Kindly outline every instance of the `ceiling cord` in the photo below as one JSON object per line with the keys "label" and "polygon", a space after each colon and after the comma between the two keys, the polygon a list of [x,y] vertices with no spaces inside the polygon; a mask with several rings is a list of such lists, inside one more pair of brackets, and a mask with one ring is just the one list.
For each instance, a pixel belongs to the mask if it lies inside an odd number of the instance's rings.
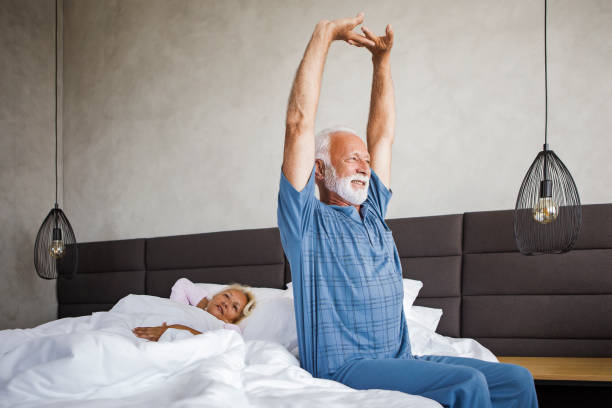
{"label": "ceiling cord", "polygon": [[57,103],[58,95],[58,83],[57,79],[58,73],[57,43],[58,27],[58,14],[57,12],[58,4],[57,0],[55,0],[55,66],[55,74],[54,78],[55,88],[55,119],[54,123],[55,127],[55,206],[58,207],[58,101]]}
{"label": "ceiling cord", "polygon": [[544,17],[544,48],[545,56],[544,54],[545,60],[545,145],[547,145],[547,133],[548,111],[548,99],[547,76],[547,33],[546,35],[547,29],[547,0],[545,0]]}

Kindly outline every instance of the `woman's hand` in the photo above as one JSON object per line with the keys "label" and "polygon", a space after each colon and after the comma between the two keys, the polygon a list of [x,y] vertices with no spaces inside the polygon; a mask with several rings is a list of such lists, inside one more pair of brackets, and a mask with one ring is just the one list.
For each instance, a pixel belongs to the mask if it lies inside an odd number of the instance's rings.
{"label": "woman's hand", "polygon": [[132,330],[137,337],[145,339],[151,341],[157,341],[169,327],[165,321],[161,326],[149,327],[137,327]]}
{"label": "woman's hand", "polygon": [[353,45],[359,47],[366,47],[372,54],[373,58],[378,58],[390,54],[391,49],[393,45],[394,34],[390,24],[386,28],[386,36],[376,36],[372,31],[365,27],[360,27],[368,40],[370,40],[370,44],[368,44],[351,40],[346,41]]}
{"label": "woman's hand", "polygon": [[137,337],[145,339],[151,341],[158,341],[165,331],[170,328],[188,331],[194,335],[202,334],[201,332],[186,326],[178,324],[175,324],[168,326],[165,321],[161,326],[149,327],[137,327],[132,330]]}
{"label": "woman's hand", "polygon": [[209,300],[205,297],[200,300],[200,301],[197,305],[197,307],[202,309],[205,310],[206,310],[207,306],[208,306]]}

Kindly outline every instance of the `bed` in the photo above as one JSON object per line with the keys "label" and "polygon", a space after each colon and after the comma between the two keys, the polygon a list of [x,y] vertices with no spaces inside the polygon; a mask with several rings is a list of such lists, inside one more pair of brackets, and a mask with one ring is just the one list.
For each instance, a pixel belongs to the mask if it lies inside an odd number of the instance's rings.
{"label": "bed", "polygon": [[[495,211],[387,220],[395,239],[402,263],[404,277],[424,282],[414,305],[444,310],[436,331],[442,336],[475,339],[498,356],[539,356],[612,357],[612,326],[608,324],[612,301],[612,204],[583,206],[583,228],[574,250],[568,254],[527,257],[517,252],[513,237],[512,211]],[[174,282],[182,276],[193,281],[223,284],[237,282],[256,287],[283,289],[291,282],[291,271],[282,249],[278,228],[267,228],[165,237],[100,242],[80,243],[78,273],[70,279],[62,276],[57,282],[58,318],[76,317],[106,311],[130,294],[167,298]],[[233,403],[242,406],[308,406],[323,404],[334,406],[439,406],[429,399],[406,399],[405,394],[372,390],[363,393],[351,392],[332,382],[307,378],[289,352],[276,349],[273,343],[248,344],[238,338],[203,337],[190,340],[194,349],[204,345],[228,346],[212,357],[231,356],[230,350],[240,350],[234,372],[226,370],[227,378],[242,382],[246,388],[237,393],[230,380],[214,387],[204,387],[212,381],[204,375],[199,386],[189,381],[192,376],[168,377],[165,386],[137,396],[125,405],[144,404],[161,400],[170,394],[181,407],[205,403],[211,406]],[[117,392],[97,395],[96,406],[117,406]],[[85,406],[83,400],[92,401],[92,395],[81,395],[59,406]],[[102,356],[113,346],[97,342],[91,349]],[[270,389],[261,378],[266,378],[278,387]],[[222,399],[223,395],[232,395],[235,399]],[[265,365],[268,360],[283,363]]]}

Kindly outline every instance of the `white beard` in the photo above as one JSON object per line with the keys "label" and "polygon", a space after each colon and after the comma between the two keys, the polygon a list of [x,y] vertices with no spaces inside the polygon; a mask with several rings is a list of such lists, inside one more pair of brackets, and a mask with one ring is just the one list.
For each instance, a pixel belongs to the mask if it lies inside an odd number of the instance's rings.
{"label": "white beard", "polygon": [[[356,174],[342,178],[337,178],[335,169],[332,165],[328,165],[327,168],[332,171],[325,171],[325,183],[326,188],[334,192],[348,202],[354,205],[361,205],[367,198],[369,186],[369,178],[360,174]],[[364,181],[365,185],[363,188],[359,189],[354,188],[352,184],[353,179],[354,180]]]}

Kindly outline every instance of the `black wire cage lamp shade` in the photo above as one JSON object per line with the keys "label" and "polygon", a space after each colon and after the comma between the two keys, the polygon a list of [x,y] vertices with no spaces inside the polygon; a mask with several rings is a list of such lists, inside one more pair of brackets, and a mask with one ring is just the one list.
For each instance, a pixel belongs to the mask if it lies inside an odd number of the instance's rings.
{"label": "black wire cage lamp shade", "polygon": [[62,276],[72,277],[76,272],[78,257],[75,234],[64,212],[59,208],[58,199],[58,128],[57,92],[58,88],[57,77],[57,31],[58,21],[57,12],[58,4],[56,0],[55,5],[55,129],[54,133],[55,139],[55,204],[44,220],[38,231],[34,247],[34,263],[37,274],[43,279],[56,279],[62,271]]}
{"label": "black wire cage lamp shade", "polygon": [[34,261],[37,273],[41,278],[48,279],[55,279],[60,275],[59,271],[62,271],[62,276],[70,278],[76,273],[76,268],[78,257],[75,235],[69,221],[64,213],[56,203],[55,208],[52,209],[44,220],[37,235],[34,248]]}
{"label": "black wire cage lamp shade", "polygon": [[520,252],[526,255],[532,255],[562,253],[570,251],[577,239],[582,225],[582,212],[580,200],[576,185],[568,169],[553,151],[549,149],[547,135],[548,112],[546,24],[547,4],[545,0],[544,7],[545,105],[545,139],[543,149],[536,157],[524,178],[517,197],[514,214],[514,233],[517,246]]}
{"label": "black wire cage lamp shade", "polygon": [[543,150],[538,154],[523,180],[517,199],[514,214],[514,233],[518,249],[524,254],[529,255],[560,253],[570,251],[577,239],[581,228],[582,218],[582,213],[579,195],[574,180],[566,167],[554,152],[545,144]]}

